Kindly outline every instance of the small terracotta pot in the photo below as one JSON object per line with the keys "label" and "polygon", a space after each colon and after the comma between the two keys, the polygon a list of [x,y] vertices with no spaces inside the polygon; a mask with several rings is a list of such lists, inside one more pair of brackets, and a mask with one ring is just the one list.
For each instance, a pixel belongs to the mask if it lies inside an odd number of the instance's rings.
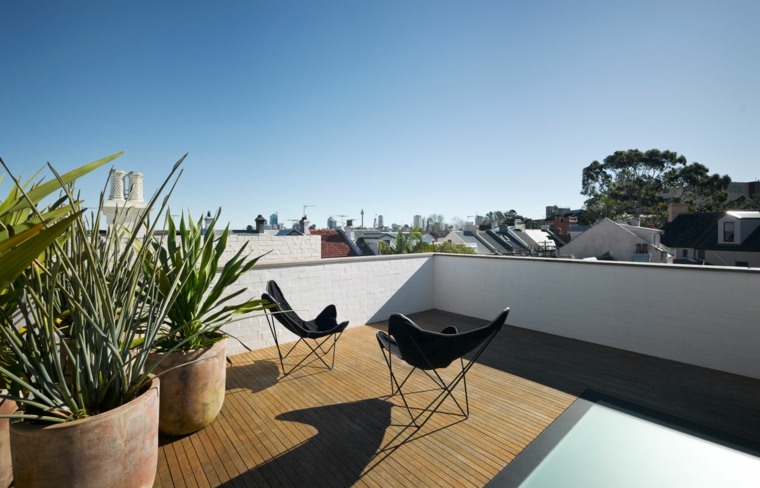
{"label": "small terracotta pot", "polygon": [[[11,485],[13,478],[11,450],[9,428],[9,418],[0,418],[0,486],[6,488]],[[17,407],[15,402],[11,400],[3,399],[0,402],[0,414],[11,414],[16,411]]]}
{"label": "small terracotta pot", "polygon": [[173,436],[179,436],[196,432],[212,422],[220,412],[224,401],[226,385],[226,339],[222,339],[210,347],[185,353],[152,353],[149,359],[152,363],[164,358],[153,372],[161,378],[161,399],[159,429],[162,434]]}
{"label": "small terracotta pot", "polygon": [[11,422],[10,429],[13,463],[14,487],[30,487],[72,486],[83,487],[149,487],[153,485],[157,471],[158,446],[159,379],[154,377],[147,390],[133,400],[119,407],[91,417],[59,424],[38,424],[17,421]]}

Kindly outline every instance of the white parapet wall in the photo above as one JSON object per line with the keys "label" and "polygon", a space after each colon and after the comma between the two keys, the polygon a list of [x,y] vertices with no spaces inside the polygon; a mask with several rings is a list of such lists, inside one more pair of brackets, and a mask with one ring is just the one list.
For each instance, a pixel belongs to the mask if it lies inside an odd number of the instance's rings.
{"label": "white parapet wall", "polygon": [[[349,320],[352,326],[385,320],[394,312],[409,314],[434,308],[489,320],[506,306],[512,307],[508,322],[512,325],[760,379],[760,270],[733,268],[509,257],[424,254],[394,256],[329,259],[282,264],[262,264],[248,274],[236,286],[247,289],[247,296],[260,296],[270,278],[276,280],[296,311],[307,319],[312,319],[329,303],[337,305],[339,320]],[[225,328],[252,349],[268,346],[274,343],[262,314],[230,325]],[[227,349],[232,355],[245,349],[231,340]],[[279,332],[283,341],[292,341],[296,338],[280,327]]]}
{"label": "white parapet wall", "polygon": [[228,236],[228,243],[220,265],[234,256],[242,246],[246,246],[247,251],[251,252],[251,256],[262,256],[258,263],[296,263],[317,260],[321,259],[321,237],[317,235],[289,236],[278,236],[253,233],[249,234],[232,234]]}
{"label": "white parapet wall", "polygon": [[504,305],[512,308],[508,321],[512,325],[760,379],[760,270],[723,267],[709,267],[639,263],[595,262],[559,259],[513,258],[505,257],[437,255],[434,260],[435,291],[434,308],[490,320]]}
{"label": "white parapet wall", "polygon": [[[430,254],[397,256],[329,259],[297,263],[258,265],[235,285],[246,289],[245,297],[259,297],[265,290],[268,280],[276,280],[290,304],[303,319],[311,320],[329,304],[336,304],[339,321],[349,320],[351,326],[362,325],[386,319],[392,312],[411,313],[433,308],[433,265]],[[263,315],[259,314],[231,324],[225,327],[225,331],[238,338],[250,348],[255,349],[275,344]],[[278,335],[282,342],[294,341],[296,337],[278,324]],[[244,348],[236,341],[230,340],[227,346],[229,354],[243,352]]]}

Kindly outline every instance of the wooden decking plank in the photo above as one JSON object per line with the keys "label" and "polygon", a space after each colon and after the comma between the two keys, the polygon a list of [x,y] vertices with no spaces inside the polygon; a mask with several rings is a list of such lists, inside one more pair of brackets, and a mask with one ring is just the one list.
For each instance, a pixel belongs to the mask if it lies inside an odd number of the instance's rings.
{"label": "wooden decking plank", "polygon": [[240,409],[244,399],[239,395],[231,395],[227,412],[230,419],[236,423],[231,423],[225,430],[230,437],[232,444],[229,448],[235,451],[235,455],[240,458],[245,468],[238,471],[233,479],[247,485],[249,480],[255,480],[260,478],[287,479],[286,472],[279,472],[266,464],[267,460],[281,453],[284,447],[279,447],[279,439],[270,435],[266,429],[259,432],[253,432],[249,425],[250,417],[249,413],[241,414]]}
{"label": "wooden decking plank", "polygon": [[158,461],[158,465],[157,474],[155,482],[155,486],[160,487],[169,487],[174,486],[172,479],[166,454],[167,454],[165,450],[159,450]]}
{"label": "wooden decking plank", "polygon": [[233,480],[247,471],[247,467],[236,450],[235,443],[238,441],[236,427],[236,422],[235,418],[228,420],[228,411],[223,408],[221,413],[213,423],[214,429],[223,447],[223,455],[222,460],[226,465],[227,471],[231,478]]}
{"label": "wooden decking plank", "polygon": [[166,454],[167,466],[169,469],[171,480],[174,486],[188,486],[184,478],[184,473],[181,465],[180,458],[177,453],[177,451],[172,443],[164,444],[160,449]]}
{"label": "wooden decking plank", "polygon": [[208,450],[209,456],[216,456],[213,467],[216,474],[221,482],[226,482],[234,478],[236,473],[234,468],[231,464],[223,462],[224,459],[227,459],[226,448],[219,435],[218,421],[211,424],[203,429],[199,435],[208,439]]}
{"label": "wooden decking plank", "polygon": [[[322,439],[319,430],[307,442],[315,444],[317,452],[335,452],[335,468],[330,477],[326,477],[323,470],[321,479],[311,480],[312,483],[329,485],[335,483],[342,485],[353,480],[341,478],[346,472],[360,469],[361,466],[352,465],[351,459],[339,454],[352,449],[354,439],[348,438],[345,443],[341,445],[339,450]],[[313,388],[309,388],[308,381],[303,386],[300,381],[294,380],[282,383],[284,396],[290,399],[290,403],[293,410],[306,412],[314,405],[329,405],[330,398],[313,394]],[[336,426],[327,426],[332,432],[337,428],[341,428],[346,424],[340,419],[332,418]],[[295,422],[289,422],[293,424],[309,425],[308,421],[312,418],[314,414],[310,414],[301,420],[305,423]]]}
{"label": "wooden decking plank", "polygon": [[[205,428],[195,435],[191,436],[191,441],[201,466],[201,469],[205,476],[209,486],[219,486],[226,478],[226,471],[221,467],[217,461],[219,453],[216,451],[215,446],[211,443]],[[220,470],[225,476],[220,478]]]}
{"label": "wooden decking plank", "polygon": [[175,449],[182,449],[187,463],[183,475],[187,482],[188,481],[187,485],[195,487],[202,488],[209,486],[208,481],[202,471],[200,461],[192,445],[190,437],[186,437],[179,440],[179,442],[175,445]]}
{"label": "wooden decking plank", "polygon": [[[156,486],[442,486],[482,486],[490,480],[587,388],[622,397],[717,428],[760,440],[760,381],[707,371],[603,347],[507,326],[467,375],[471,418],[457,423],[453,415],[435,414],[418,433],[403,427],[410,419],[399,397],[391,397],[388,369],[374,336],[378,327],[359,326],[348,329],[339,340],[334,370],[329,371],[316,362],[283,378],[275,347],[232,356],[228,374],[228,395],[219,418],[200,432],[174,442],[161,442]],[[436,311],[421,314],[421,323],[439,324],[443,321],[457,324],[460,329],[481,325],[484,321]],[[410,390],[423,389],[428,381],[424,376],[410,379]],[[410,397],[422,405],[429,392]],[[447,399],[446,412],[456,407]],[[699,400],[707,391],[710,401]],[[302,351],[287,360],[298,360]],[[462,399],[461,383],[456,398]]]}

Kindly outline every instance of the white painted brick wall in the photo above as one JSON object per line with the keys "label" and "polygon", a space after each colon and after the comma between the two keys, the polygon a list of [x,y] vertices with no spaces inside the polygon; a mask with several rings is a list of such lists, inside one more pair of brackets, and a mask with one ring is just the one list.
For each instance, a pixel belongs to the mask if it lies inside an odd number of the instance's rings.
{"label": "white painted brick wall", "polygon": [[[760,379],[760,301],[756,298],[760,285],[760,270],[635,263],[589,262],[574,260],[426,254],[397,256],[348,258],[259,266],[236,285],[248,289],[248,296],[260,296],[270,278],[277,281],[293,307],[306,319],[313,319],[328,303],[336,304],[339,320],[349,320],[352,326],[384,320],[393,312],[412,313],[434,308],[491,320],[504,306],[511,306],[509,324],[752,377]],[[273,341],[263,315],[228,325],[226,330],[242,339],[252,349],[273,345]],[[227,347],[230,354],[244,351],[243,347],[231,340]],[[282,341],[296,340],[286,330],[278,328]]]}
{"label": "white painted brick wall", "polygon": [[245,243],[247,243],[246,249],[251,252],[251,257],[267,254],[259,260],[260,264],[268,263],[301,262],[321,259],[321,237],[316,235],[298,236],[274,236],[262,234],[233,234],[228,237],[227,247],[221,262],[225,262],[234,256]]}
{"label": "white painted brick wall", "polygon": [[[259,297],[265,290],[268,280],[276,280],[289,302],[304,319],[311,320],[329,304],[336,304],[339,321],[350,321],[349,327],[384,320],[393,312],[410,313],[427,310],[433,307],[432,267],[431,254],[374,258],[370,257],[330,259],[298,263],[259,265],[246,275],[236,286],[247,290],[245,296]],[[225,326],[225,330],[238,338],[253,350],[274,344],[263,314]],[[293,341],[296,337],[277,324],[280,341]],[[228,341],[228,354],[234,354],[245,350],[237,341]]]}

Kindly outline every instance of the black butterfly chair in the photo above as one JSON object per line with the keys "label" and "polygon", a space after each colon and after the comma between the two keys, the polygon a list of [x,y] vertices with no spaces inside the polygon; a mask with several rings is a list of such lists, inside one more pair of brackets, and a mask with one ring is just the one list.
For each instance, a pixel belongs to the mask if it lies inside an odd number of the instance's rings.
{"label": "black butterfly chair", "polygon": [[[280,360],[284,376],[288,375],[302,365],[311,355],[315,356],[314,360],[319,359],[328,369],[332,369],[334,365],[336,344],[338,339],[347,326],[348,322],[338,323],[336,319],[337,315],[336,307],[332,304],[327,306],[315,319],[308,321],[302,320],[288,303],[276,282],[272,280],[267,283],[267,292],[263,294],[261,298],[274,305],[266,309],[267,320],[278,350]],[[298,340],[283,356],[278,339],[274,319],[275,319],[288,330],[298,336]],[[288,371],[285,370],[284,361],[301,341],[309,347],[310,352]],[[329,365],[323,357],[332,352],[332,360]],[[332,338],[332,343],[327,348],[325,344]],[[313,340],[315,345],[310,344],[307,340]]]}
{"label": "black butterfly chair", "polygon": [[[399,393],[412,420],[412,424],[418,428],[422,427],[449,396],[453,400],[465,418],[469,418],[469,403],[467,393],[466,374],[488,345],[504,325],[510,309],[506,308],[489,324],[480,328],[459,333],[454,326],[448,326],[440,332],[436,332],[422,329],[411,320],[402,314],[393,314],[389,320],[388,333],[379,330],[376,335],[390,372],[391,382],[391,395]],[[402,388],[416,369],[422,370],[437,386],[440,392],[428,405],[415,415],[405,397]],[[412,369],[400,383],[393,370],[393,356],[400,359],[412,366]],[[462,369],[447,383],[436,370],[447,367],[458,358]],[[460,381],[464,384],[465,406],[464,409],[452,393]],[[425,412],[430,413],[422,422],[418,422]],[[464,356],[473,353],[465,365]]]}

